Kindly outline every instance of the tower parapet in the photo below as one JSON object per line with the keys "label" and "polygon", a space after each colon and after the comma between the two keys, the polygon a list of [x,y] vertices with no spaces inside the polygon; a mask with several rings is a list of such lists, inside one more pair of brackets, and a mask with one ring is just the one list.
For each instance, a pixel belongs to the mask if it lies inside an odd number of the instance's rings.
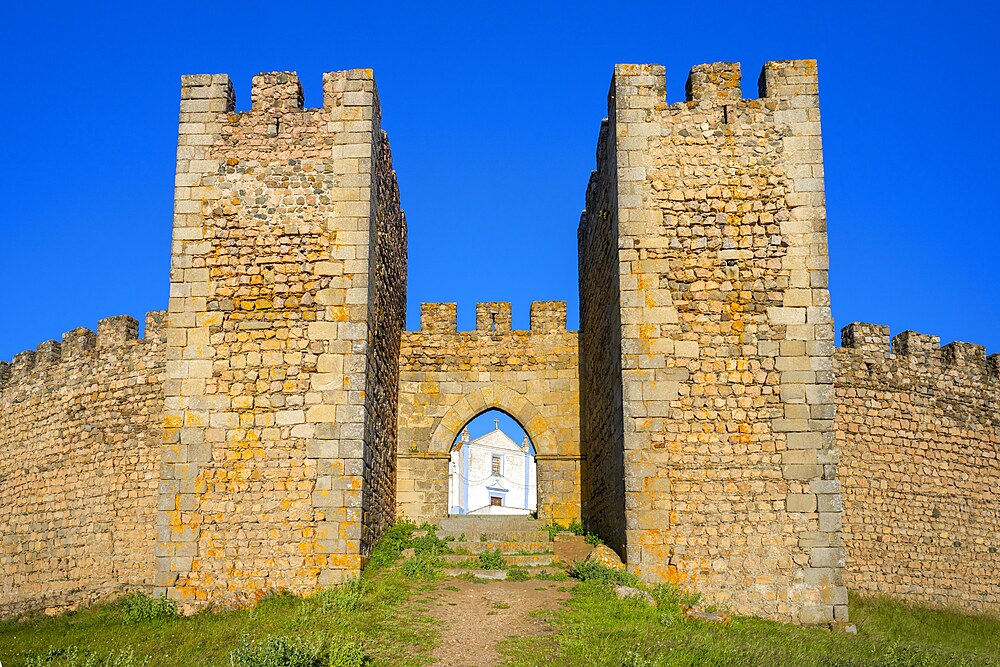
{"label": "tower parapet", "polygon": [[711,103],[723,104],[742,101],[741,76],[741,68],[740,63],[722,62],[695,66],[691,69],[685,88],[688,102],[698,102],[705,101]]}

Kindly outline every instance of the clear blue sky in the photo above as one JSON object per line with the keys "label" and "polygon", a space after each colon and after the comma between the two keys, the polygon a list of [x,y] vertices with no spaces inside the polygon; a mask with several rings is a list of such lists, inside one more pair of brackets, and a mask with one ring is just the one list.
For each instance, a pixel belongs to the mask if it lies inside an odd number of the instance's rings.
{"label": "clear blue sky", "polygon": [[0,114],[4,131],[0,265],[0,360],[113,314],[142,314],[166,306],[179,76],[185,73],[230,73],[236,87],[238,108],[248,108],[251,76],[259,71],[298,70],[308,105],[320,105],[322,71],[374,67],[410,229],[409,327],[417,326],[420,301],[458,301],[460,327],[472,328],[476,300],[512,300],[516,327],[526,327],[531,300],[566,299],[572,325],[577,326],[576,231],[614,62],[661,63],[668,69],[668,101],[681,100],[688,69],[698,63],[735,59],[743,63],[745,96],[756,96],[756,76],[765,59],[815,58],[819,61],[827,183],[833,309],[838,329],[852,320],[870,321],[981,344],[1000,353],[1000,301],[997,139],[996,31],[1000,21],[996,3],[824,2],[490,4],[465,2],[428,9],[424,3],[40,3],[16,2],[5,11],[0,51],[7,71]]}

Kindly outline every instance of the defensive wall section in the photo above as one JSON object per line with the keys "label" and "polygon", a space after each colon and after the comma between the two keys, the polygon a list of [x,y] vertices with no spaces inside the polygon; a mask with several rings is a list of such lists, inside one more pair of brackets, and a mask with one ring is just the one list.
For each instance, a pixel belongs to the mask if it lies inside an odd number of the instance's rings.
{"label": "defensive wall section", "polygon": [[0,549],[0,617],[38,610],[53,612],[136,589],[147,590],[155,573],[154,549],[163,395],[165,312],[153,312],[146,317],[145,337],[137,340],[138,322],[127,315],[100,320],[96,332],[80,327],[14,357],[13,363],[0,362]]}
{"label": "defensive wall section", "polygon": [[170,596],[188,602],[240,602],[276,589],[304,592],[358,574],[380,533],[395,517],[395,478],[397,363],[405,300],[406,231],[387,141],[381,130],[377,89],[370,69],[325,73],[323,108],[304,110],[301,84],[292,72],[254,76],[250,111],[236,113],[233,87],[225,74],[183,77],[178,147],[165,390],[163,465],[160,485],[156,585]]}
{"label": "defensive wall section", "polygon": [[840,484],[834,462],[833,331],[827,282],[828,261],[816,66],[814,61],[767,62],[760,76],[760,99],[742,99],[738,63],[707,64],[692,69],[683,103],[667,104],[664,68],[650,65],[617,65],[609,93],[608,119],[600,131],[597,159],[579,229],[580,254],[582,442],[593,500],[586,518],[644,579],[693,586],[734,611],[812,624],[847,620],[847,592],[842,577],[844,557],[840,531]]}
{"label": "defensive wall section", "polygon": [[398,511],[412,519],[433,521],[448,514],[448,457],[456,438],[469,421],[486,410],[497,408],[518,420],[536,449],[538,512],[540,520],[565,523],[581,517],[581,459],[579,447],[579,399],[577,333],[566,329],[566,302],[534,302],[531,306],[529,331],[512,330],[511,303],[477,303],[475,331],[457,331],[457,309],[454,303],[422,303],[420,331],[404,332],[400,358]]}
{"label": "defensive wall section", "polygon": [[975,610],[998,610],[1000,585],[1000,433],[1000,355],[985,356],[984,347],[957,341],[941,347],[939,337],[904,330],[889,341],[889,327],[857,322],[842,329],[842,346],[835,355],[837,405],[836,432],[844,499],[843,531],[847,554],[846,581],[852,591]]}
{"label": "defensive wall section", "polygon": [[247,603],[275,589],[306,593],[357,574],[386,526],[398,516],[434,522],[448,513],[448,454],[465,424],[490,408],[504,411],[523,425],[537,452],[539,519],[564,523],[580,517],[649,582],[674,581],[737,613],[808,624],[847,624],[847,590],[997,612],[1000,584],[1000,357],[978,346],[905,331],[892,338],[882,325],[851,323],[836,350],[827,281],[828,260],[816,65],[813,61],[767,62],[760,76],[758,99],[743,99],[739,64],[716,63],[692,69],[683,102],[667,103],[664,68],[649,64],[616,66],[579,228],[580,332],[568,331],[565,302],[534,302],[528,331],[513,330],[510,303],[477,303],[475,330],[458,331],[455,303],[422,304],[420,330],[405,332],[406,224],[371,70],[325,73],[323,107],[305,110],[300,82],[292,72],[254,76],[249,111],[236,112],[232,85],[225,75],[185,76],[182,83],[168,311],[148,314],[144,339],[129,316],[109,318],[0,363],[0,616],[66,609],[137,588],[176,599],[186,608]]}

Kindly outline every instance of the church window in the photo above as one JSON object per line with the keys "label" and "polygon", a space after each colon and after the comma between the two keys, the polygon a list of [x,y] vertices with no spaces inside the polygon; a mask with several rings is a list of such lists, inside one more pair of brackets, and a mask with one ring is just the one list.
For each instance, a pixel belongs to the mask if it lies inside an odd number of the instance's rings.
{"label": "church window", "polygon": [[502,456],[493,454],[492,457],[492,474],[499,477],[502,473]]}

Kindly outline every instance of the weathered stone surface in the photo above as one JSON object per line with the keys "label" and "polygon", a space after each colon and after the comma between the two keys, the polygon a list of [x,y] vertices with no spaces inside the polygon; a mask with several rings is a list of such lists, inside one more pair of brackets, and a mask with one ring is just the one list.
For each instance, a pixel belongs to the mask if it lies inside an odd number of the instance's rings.
{"label": "weathered stone surface", "polygon": [[580,562],[586,561],[589,556],[594,549],[594,545],[589,544],[583,536],[576,535],[572,533],[556,533],[553,544],[554,556],[556,561],[564,564],[571,565]]}
{"label": "weathered stone surface", "polygon": [[[458,332],[455,304],[423,304],[420,331],[403,332],[407,230],[371,70],[325,74],[323,108],[305,110],[299,78],[288,72],[254,76],[250,111],[238,113],[227,75],[196,75],[182,78],[169,311],[148,315],[144,339],[129,316],[110,317],[0,363],[0,615],[40,609],[53,612],[127,589],[163,591],[187,605],[251,602],[270,589],[307,591],[355,576],[381,532],[397,514],[433,521],[447,512],[448,450],[465,422],[493,407],[520,420],[537,448],[540,517],[565,523],[577,518],[609,543],[587,557],[621,568],[616,552],[645,580],[681,583],[735,612],[850,630],[847,589],[996,612],[1000,570],[996,488],[1000,483],[1000,357],[976,345],[905,331],[891,339],[887,326],[851,323],[835,351],[831,318],[817,74],[812,60],[767,62],[760,76],[760,99],[742,99],[738,63],[713,63],[692,69],[685,102],[667,104],[663,67],[618,65],[578,230],[581,332],[567,331],[565,302],[534,302],[529,331],[513,331],[510,303],[479,303],[474,331]],[[584,556],[583,540],[558,538],[554,547],[570,562]]]}
{"label": "weathered stone surface", "polygon": [[996,612],[1000,585],[1000,546],[997,542],[1000,505],[996,491],[1000,483],[1000,377],[991,370],[979,346],[954,343],[941,349],[939,337],[907,331],[896,336],[890,351],[888,327],[854,322],[843,329],[843,347],[836,351],[835,373],[837,394],[836,439],[844,498],[843,530],[847,571],[844,583],[854,590],[935,604]]}
{"label": "weathered stone surface", "polygon": [[[667,104],[664,68],[654,65],[617,65],[609,94],[608,118],[598,136],[597,165],[590,181],[579,227],[581,320],[581,447],[586,453],[587,527],[599,533],[644,579],[695,585],[710,600],[739,612],[800,622],[803,609],[824,595],[803,583],[813,533],[824,531],[824,544],[838,540],[836,521],[819,526],[818,498],[809,490],[811,481],[836,479],[836,467],[819,465],[817,450],[833,440],[832,352],[833,331],[827,287],[827,249],[815,61],[784,61],[765,64],[760,99],[741,99],[739,65],[724,62],[693,69],[685,102]],[[824,599],[825,613],[833,618],[833,602]]]}
{"label": "weathered stone surface", "polygon": [[614,588],[616,596],[622,600],[635,600],[646,603],[651,606],[656,606],[655,600],[649,592],[636,588],[627,586],[617,585]]}
{"label": "weathered stone surface", "polygon": [[586,558],[586,562],[596,563],[605,567],[618,570],[624,569],[625,566],[618,554],[612,549],[605,545],[597,545]]}
{"label": "weathered stone surface", "polygon": [[566,302],[536,302],[531,305],[529,331],[511,330],[511,303],[477,303],[477,328],[472,331],[456,331],[456,304],[421,304],[421,330],[403,333],[400,356],[398,509],[401,515],[420,521],[437,519],[448,514],[448,456],[456,437],[470,420],[489,409],[500,409],[517,420],[529,435],[536,451],[538,508],[539,519],[564,523],[580,518],[582,505],[578,375],[577,333],[566,329]]}
{"label": "weathered stone surface", "polygon": [[[100,338],[88,329],[76,329],[64,335],[62,345],[41,344],[33,368],[18,368],[15,377],[0,380],[0,521],[0,616],[46,609],[50,614],[130,590],[144,590],[153,584],[157,566],[153,553],[157,532],[157,489],[161,466],[161,437],[165,359],[164,312],[148,314],[145,337],[136,341],[136,321],[127,315],[100,321]],[[174,492],[175,458],[165,458],[162,466],[168,487]]]}
{"label": "weathered stone surface", "polygon": [[[182,83],[165,393],[166,448],[178,448],[181,461],[193,461],[194,441],[207,444],[196,465],[178,466],[171,473],[194,499],[183,508],[167,488],[160,493],[160,525],[172,535],[156,547],[168,595],[190,604],[252,600],[272,589],[305,591],[358,574],[374,542],[395,516],[395,463],[399,342],[405,307],[406,231],[387,139],[382,131],[375,81],[368,69],[324,74],[324,108],[302,109],[302,89],[295,73],[268,73],[254,76],[251,111],[235,114],[233,89],[226,76],[186,77]],[[172,440],[178,426],[186,431],[177,443]]]}

